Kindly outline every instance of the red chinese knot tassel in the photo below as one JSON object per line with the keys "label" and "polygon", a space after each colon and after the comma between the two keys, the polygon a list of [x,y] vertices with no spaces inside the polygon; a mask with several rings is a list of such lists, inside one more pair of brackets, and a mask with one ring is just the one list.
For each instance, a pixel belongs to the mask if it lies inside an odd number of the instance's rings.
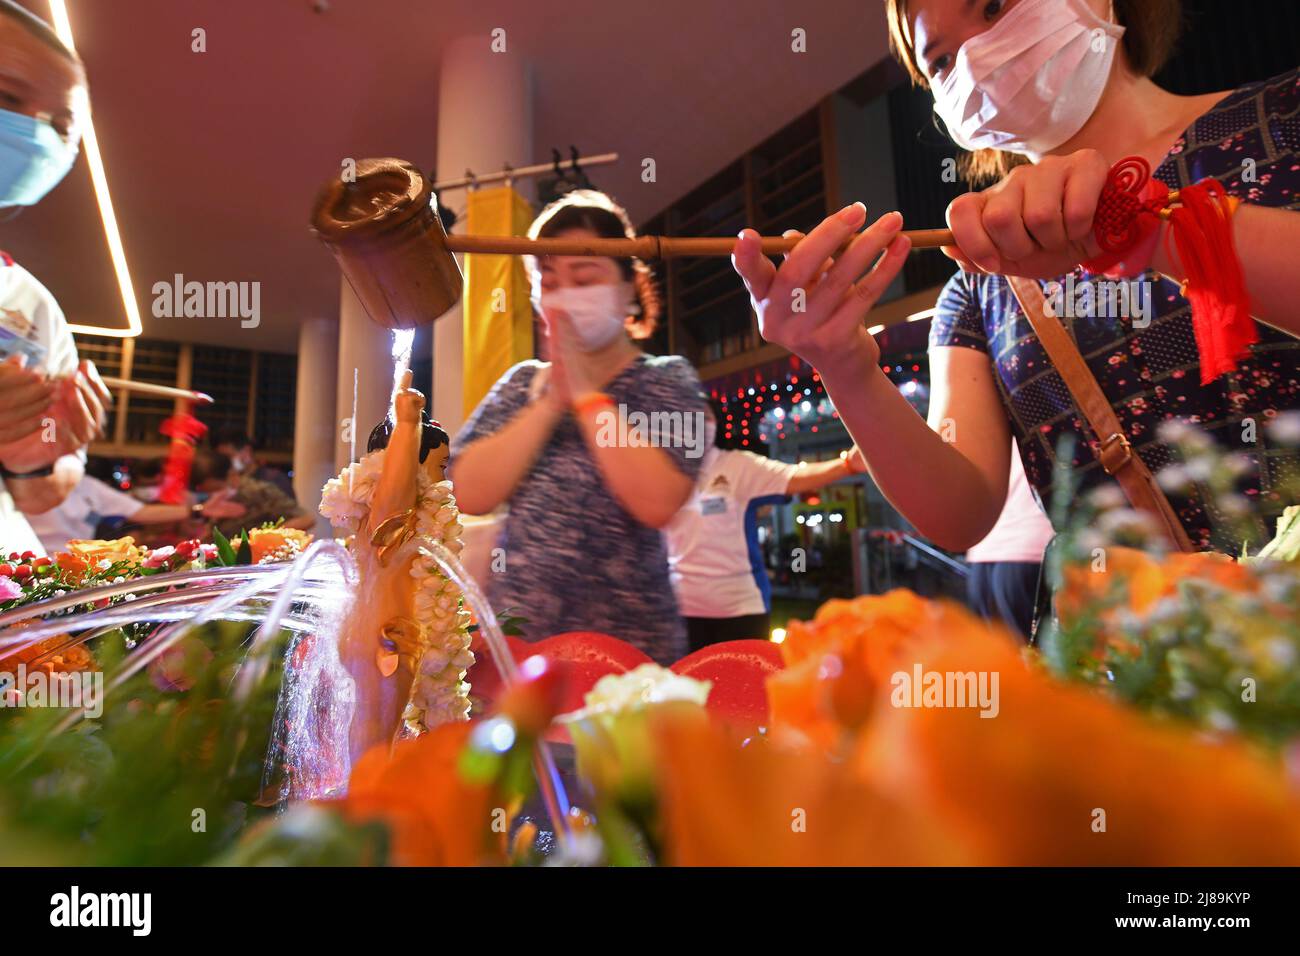
{"label": "red chinese knot tassel", "polygon": [[1164,184],[1151,178],[1149,164],[1141,157],[1129,157],[1112,166],[1094,217],[1094,235],[1103,253],[1083,265],[1091,272],[1134,276],[1144,270],[1154,251],[1162,218],[1170,224],[1165,246],[1171,260],[1176,256],[1186,275],[1181,291],[1189,299],[1204,385],[1235,369],[1258,337],[1243,272],[1232,234],[1232,217],[1240,201],[1226,193],[1218,181],[1208,178],[1171,194]]}

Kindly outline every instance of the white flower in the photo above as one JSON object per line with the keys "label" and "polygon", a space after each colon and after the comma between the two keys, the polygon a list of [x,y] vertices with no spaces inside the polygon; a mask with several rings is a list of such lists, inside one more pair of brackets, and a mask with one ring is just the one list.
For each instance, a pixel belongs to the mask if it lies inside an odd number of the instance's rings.
{"label": "white flower", "polygon": [[368,507],[383,464],[384,450],[380,449],[364,456],[358,461],[350,465],[338,476],[329,480],[322,490],[320,511],[333,525],[355,533],[368,511]]}
{"label": "white flower", "polygon": [[1120,508],[1103,513],[1097,520],[1096,525],[1101,532],[1113,538],[1124,533],[1139,535],[1150,534],[1154,527],[1153,521],[1148,515],[1131,508]]}
{"label": "white flower", "polygon": [[609,674],[599,679],[591,690],[584,697],[585,708],[566,716],[572,718],[580,714],[595,712],[614,712],[640,709],[649,705],[670,701],[685,701],[704,706],[713,683],[682,676],[657,664],[647,662],[623,674]]}
{"label": "white flower", "polygon": [[1217,503],[1220,512],[1224,515],[1230,517],[1243,517],[1252,513],[1252,506],[1249,500],[1243,495],[1233,493],[1219,496]]}
{"label": "white flower", "polygon": [[1089,498],[1093,506],[1102,510],[1121,508],[1127,501],[1119,487],[1107,484],[1099,486],[1090,493]]}
{"label": "white flower", "polygon": [[1226,712],[1218,709],[1213,709],[1206,715],[1209,726],[1214,729],[1223,732],[1230,732],[1236,730],[1237,724],[1234,718]]}
{"label": "white flower", "polygon": [[1161,469],[1156,476],[1158,484],[1166,491],[1176,493],[1188,491],[1194,485],[1186,467],[1180,464],[1171,464]]}
{"label": "white flower", "polygon": [[1269,427],[1270,437],[1281,444],[1292,446],[1300,445],[1300,412],[1288,411],[1278,414]]}
{"label": "white flower", "polygon": [[1297,655],[1295,646],[1284,638],[1272,638],[1266,645],[1268,654],[1274,663],[1283,668],[1289,668],[1294,664]]}

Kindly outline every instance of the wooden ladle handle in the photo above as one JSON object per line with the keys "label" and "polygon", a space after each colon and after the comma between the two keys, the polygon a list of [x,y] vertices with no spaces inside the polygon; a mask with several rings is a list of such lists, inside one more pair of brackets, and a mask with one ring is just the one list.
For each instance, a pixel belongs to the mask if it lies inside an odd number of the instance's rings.
{"label": "wooden ladle handle", "polygon": [[[563,238],[529,239],[525,237],[448,235],[447,246],[453,252],[486,254],[633,257],[644,259],[662,259],[692,257],[724,257],[731,255],[736,239],[729,237],[680,237],[642,236],[632,239],[585,239]],[[903,232],[911,239],[913,249],[932,248],[953,244],[952,232],[946,229],[927,229]],[[767,256],[790,252],[800,239],[766,236],[761,238],[762,250]]]}

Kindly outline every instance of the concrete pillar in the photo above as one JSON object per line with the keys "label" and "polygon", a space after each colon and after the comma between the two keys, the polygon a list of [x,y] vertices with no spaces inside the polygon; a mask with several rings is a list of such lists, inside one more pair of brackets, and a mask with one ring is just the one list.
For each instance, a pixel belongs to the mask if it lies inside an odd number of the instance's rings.
{"label": "concrete pillar", "polygon": [[[441,53],[436,171],[439,178],[457,178],[468,168],[478,173],[496,172],[506,163],[516,167],[534,163],[531,71],[524,57],[514,49],[507,34],[505,51],[493,53],[491,36],[486,33],[450,40]],[[471,410],[462,408],[463,317],[459,305],[436,323],[433,336],[433,382],[432,413],[453,437]],[[449,193],[443,204],[462,212],[467,204],[464,192]],[[535,194],[531,179],[515,183],[516,190],[530,199]],[[454,231],[464,232],[463,218]]]}
{"label": "concrete pillar", "polygon": [[388,414],[393,390],[394,361],[392,355],[392,331],[372,322],[346,280],[341,278],[341,289],[335,410],[336,429],[333,456],[336,473],[351,461],[354,453],[357,458],[364,454],[369,432]]}
{"label": "concrete pillar", "polygon": [[[338,323],[335,319],[313,318],[303,322],[299,329],[293,460],[295,494],[302,508],[315,512],[319,505],[321,489],[326,481],[335,474],[335,442],[339,429],[336,417],[336,388],[338,357]],[[319,535],[330,535],[328,523],[321,519],[315,532]]]}

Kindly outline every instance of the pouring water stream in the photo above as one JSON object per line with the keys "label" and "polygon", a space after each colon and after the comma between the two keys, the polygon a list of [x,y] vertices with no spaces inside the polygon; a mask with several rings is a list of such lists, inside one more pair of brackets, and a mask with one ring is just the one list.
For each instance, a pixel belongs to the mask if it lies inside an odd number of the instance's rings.
{"label": "pouring water stream", "polygon": [[[0,654],[18,653],[49,637],[76,633],[39,659],[72,649],[125,624],[139,623],[163,624],[109,681],[103,692],[105,697],[168,651],[194,627],[216,619],[261,622],[250,641],[247,655],[231,683],[236,697],[248,692],[267,663],[256,652],[283,630],[291,632],[264,783],[268,783],[277,758],[283,760],[290,774],[281,796],[297,799],[322,797],[338,791],[349,769],[336,761],[340,740],[344,755],[353,702],[348,696],[351,683],[337,658],[338,635],[347,602],[355,592],[358,572],[351,554],[335,541],[316,541],[292,563],[213,568],[153,575],[79,591],[0,613]],[[411,543],[461,590],[478,621],[483,640],[505,687],[518,681],[518,667],[487,599],[459,560],[442,543],[421,537]],[[548,744],[537,742],[534,774],[556,837],[562,842],[570,838],[569,801]],[[65,732],[87,715],[91,702],[72,709],[51,731],[51,736]],[[71,609],[133,594],[132,601],[94,610],[66,613]]]}

